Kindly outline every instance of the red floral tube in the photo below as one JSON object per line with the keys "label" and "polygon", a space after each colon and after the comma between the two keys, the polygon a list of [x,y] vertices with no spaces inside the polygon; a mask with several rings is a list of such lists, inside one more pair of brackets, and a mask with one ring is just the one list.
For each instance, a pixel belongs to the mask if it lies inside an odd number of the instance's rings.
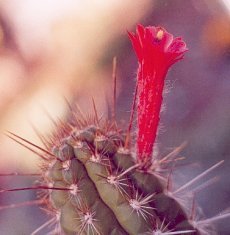
{"label": "red floral tube", "polygon": [[138,124],[137,147],[137,153],[138,161],[141,162],[151,164],[153,148],[160,119],[159,117],[162,101],[162,97],[164,82],[167,72],[171,65],[183,58],[184,54],[187,50],[185,42],[179,37],[175,38],[162,27],[152,27],[154,26],[145,27],[138,25],[136,30],[136,34],[132,33],[128,33],[138,59],[139,65],[137,77],[137,112]]}

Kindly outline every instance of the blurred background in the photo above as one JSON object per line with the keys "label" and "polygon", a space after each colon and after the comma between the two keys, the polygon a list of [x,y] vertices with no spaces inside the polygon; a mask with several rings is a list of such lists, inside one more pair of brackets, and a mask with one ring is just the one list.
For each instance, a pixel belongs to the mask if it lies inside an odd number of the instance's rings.
{"label": "blurred background", "polygon": [[[106,115],[111,102],[112,82],[112,60],[115,55],[118,61],[117,71],[118,85],[117,115],[119,119],[128,120],[132,101],[137,65],[137,61],[127,36],[127,30],[133,31],[137,23],[145,25],[161,25],[176,36],[181,36],[186,42],[189,49],[184,60],[174,66],[167,75],[167,93],[164,100],[165,109],[161,116],[161,129],[157,141],[160,155],[164,155],[185,141],[189,142],[182,155],[186,158],[186,166],[179,169],[184,175],[178,173],[177,180],[179,185],[221,160],[225,160],[224,164],[209,176],[219,175],[219,181],[199,193],[198,199],[208,217],[215,215],[229,207],[230,185],[229,175],[230,159],[230,78],[230,0],[172,0],[145,0],[139,1],[125,0],[87,0],[83,1],[75,0],[9,0],[0,2],[0,168],[0,173],[17,172],[39,173],[39,159],[34,155],[5,136],[5,131],[11,131],[35,143],[41,144],[32,127],[36,127],[40,133],[47,134],[51,133],[54,127],[49,117],[56,118],[64,118],[68,111],[65,99],[74,104],[76,100],[85,111],[92,109],[91,98],[94,97],[99,111]],[[30,234],[47,219],[46,215],[34,206],[11,209],[3,209],[2,206],[36,199],[36,192],[0,193],[0,234],[13,235]],[[29,177],[0,177],[0,188],[7,188],[32,186],[34,178]],[[225,221],[217,223],[219,234],[229,234],[230,228]],[[46,234],[45,230],[38,234]]]}

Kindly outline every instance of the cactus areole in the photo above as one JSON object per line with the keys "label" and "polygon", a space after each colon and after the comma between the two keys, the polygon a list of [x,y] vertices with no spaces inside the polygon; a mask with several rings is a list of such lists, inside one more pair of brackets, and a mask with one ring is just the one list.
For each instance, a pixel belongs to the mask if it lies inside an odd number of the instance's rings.
{"label": "cactus areole", "polygon": [[[100,119],[97,113],[96,106],[93,101],[94,115],[84,115],[76,105],[76,110],[71,109],[72,118],[68,117],[68,121],[55,122],[56,132],[48,139],[43,136],[39,136],[45,147],[41,148],[14,134],[9,133],[9,137],[25,146],[31,144],[28,148],[42,158],[40,186],[26,188],[42,190],[39,199],[34,202],[47,211],[52,218],[35,230],[32,234],[44,234],[44,229],[54,229],[48,234],[87,235],[123,235],[127,234],[134,235],[152,235],[189,234],[193,235],[210,234],[212,227],[208,221],[213,221],[214,219],[195,221],[194,211],[194,200],[189,197],[184,197],[186,188],[223,162],[217,164],[199,176],[174,191],[171,188],[171,169],[177,159],[177,149],[162,158],[153,159],[152,155],[158,127],[165,77],[171,65],[182,59],[187,50],[186,45],[181,38],[175,38],[164,29],[160,27],[144,27],[138,24],[136,33],[128,33],[136,53],[139,63],[135,96],[128,131],[119,128],[115,120]],[[136,150],[132,145],[130,140],[130,132],[135,106],[137,106],[137,125]],[[16,191],[20,189],[12,189],[0,191]]]}

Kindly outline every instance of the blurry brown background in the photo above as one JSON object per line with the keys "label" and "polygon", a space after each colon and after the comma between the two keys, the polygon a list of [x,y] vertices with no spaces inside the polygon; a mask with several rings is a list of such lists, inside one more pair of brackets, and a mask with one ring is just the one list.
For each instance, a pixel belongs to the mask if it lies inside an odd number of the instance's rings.
{"label": "blurry brown background", "polygon": [[[161,25],[176,36],[182,36],[187,43],[189,50],[184,60],[173,67],[167,77],[168,92],[165,96],[165,109],[161,117],[161,130],[158,140],[159,151],[162,155],[186,140],[189,144],[183,152],[189,166],[179,170],[186,174],[181,181],[185,181],[223,158],[226,163],[212,174],[221,176],[219,182],[200,193],[198,198],[208,216],[215,215],[229,206],[230,184],[229,180],[230,130],[230,78],[230,5],[228,0],[157,0],[128,1],[112,0],[85,1],[71,0],[40,0],[8,0],[0,2],[0,134],[0,172],[36,172],[39,161],[36,156],[16,144],[3,135],[6,130],[12,131],[36,143],[40,143],[33,130],[31,123],[42,133],[50,133],[53,127],[47,113],[54,118],[65,116],[67,109],[65,98],[72,102],[76,101],[86,110],[91,109],[91,96],[95,98],[99,110],[106,115],[112,87],[111,81],[112,61],[113,55],[118,57],[118,119],[128,120],[135,80],[137,62],[126,34],[126,30],[133,30],[138,22],[147,25]],[[0,210],[0,234],[14,235],[19,234],[29,234],[47,219],[38,209],[30,207],[19,209]],[[0,194],[0,205],[30,200],[35,198],[34,191]],[[15,177],[0,177],[0,188],[31,186],[34,179]],[[218,223],[220,234],[227,234],[226,221]]]}

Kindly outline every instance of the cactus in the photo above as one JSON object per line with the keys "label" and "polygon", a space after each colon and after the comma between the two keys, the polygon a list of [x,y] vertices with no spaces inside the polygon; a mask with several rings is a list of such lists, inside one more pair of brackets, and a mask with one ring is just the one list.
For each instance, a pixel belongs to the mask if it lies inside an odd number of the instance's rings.
{"label": "cactus", "polygon": [[[196,221],[187,208],[181,202],[180,198],[188,186],[221,164],[223,162],[218,163],[175,191],[170,190],[171,171],[172,167],[177,160],[177,154],[183,145],[161,159],[152,156],[159,123],[164,82],[168,69],[176,62],[182,59],[187,50],[186,45],[181,38],[175,38],[162,27],[144,27],[138,24],[136,34],[128,33],[138,59],[139,65],[137,75],[137,81],[128,130],[119,128],[119,124],[114,120],[100,119],[94,103],[94,116],[89,118],[77,107],[72,114],[72,119],[66,123],[60,122],[56,131],[49,140],[42,138],[46,148],[42,148],[33,144],[17,135],[9,132],[9,137],[30,149],[42,158],[42,174],[38,185],[26,189],[37,189],[42,190],[39,199],[34,202],[47,209],[52,214],[52,218],[31,234],[36,234],[49,225],[57,225],[51,234],[61,234],[72,235],[79,234],[121,235],[126,234],[135,235],[192,234],[190,235],[217,234],[213,229],[211,222],[217,219],[228,217],[228,212],[217,218]],[[137,108],[137,137],[131,135],[134,115]],[[185,203],[194,209],[194,201],[190,199]],[[1,192],[10,191],[16,191],[21,189],[2,189]],[[131,144],[136,140],[136,147]],[[33,149],[37,149],[43,153],[39,153]]]}

